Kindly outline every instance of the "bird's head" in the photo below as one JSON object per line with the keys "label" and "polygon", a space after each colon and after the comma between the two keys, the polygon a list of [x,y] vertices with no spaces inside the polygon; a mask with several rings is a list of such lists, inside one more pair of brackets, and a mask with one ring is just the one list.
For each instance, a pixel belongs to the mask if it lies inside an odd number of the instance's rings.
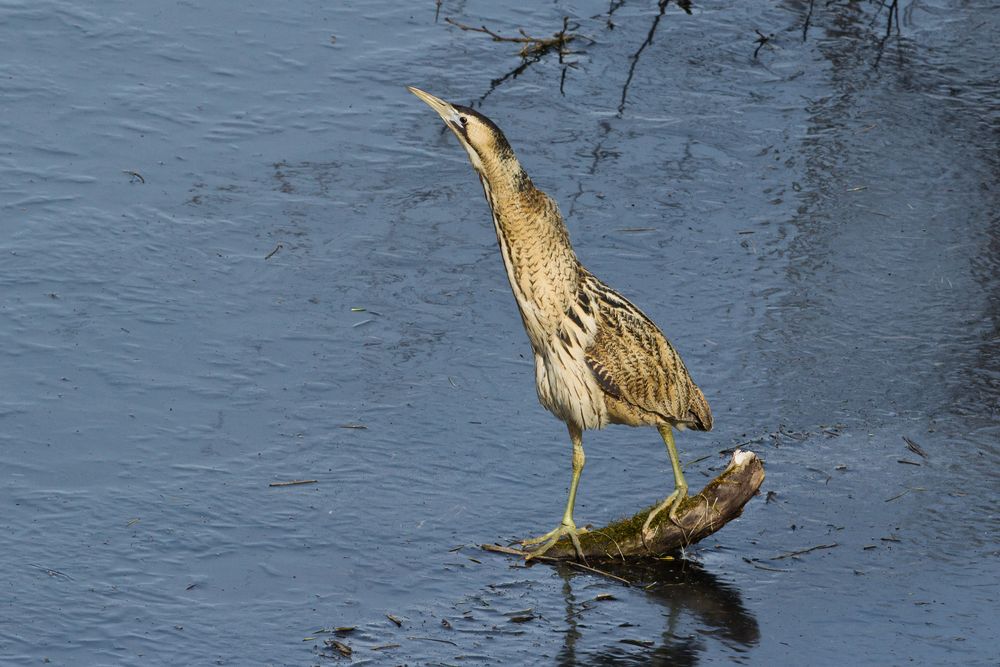
{"label": "bird's head", "polygon": [[491,165],[516,163],[516,159],[509,143],[500,129],[487,117],[468,107],[449,103],[414,87],[408,87],[408,90],[424,102],[440,115],[445,124],[456,136],[469,155],[473,167],[483,176],[487,176],[487,165]]}

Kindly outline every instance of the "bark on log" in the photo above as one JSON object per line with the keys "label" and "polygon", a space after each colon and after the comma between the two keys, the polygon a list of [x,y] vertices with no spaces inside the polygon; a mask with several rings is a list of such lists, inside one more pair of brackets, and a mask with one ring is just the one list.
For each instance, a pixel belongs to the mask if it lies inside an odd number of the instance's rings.
{"label": "bark on log", "polygon": [[[672,523],[665,509],[656,517],[645,535],[641,530],[649,513],[656,505],[647,508],[629,518],[618,521],[580,536],[581,545],[587,561],[633,560],[668,554],[703,539],[740,515],[744,506],[757,492],[765,476],[761,461],[753,452],[736,450],[728,467],[697,494],[691,494],[682,504],[677,513],[678,524]],[[576,560],[576,554],[570,541],[563,538],[544,555],[553,559]]]}

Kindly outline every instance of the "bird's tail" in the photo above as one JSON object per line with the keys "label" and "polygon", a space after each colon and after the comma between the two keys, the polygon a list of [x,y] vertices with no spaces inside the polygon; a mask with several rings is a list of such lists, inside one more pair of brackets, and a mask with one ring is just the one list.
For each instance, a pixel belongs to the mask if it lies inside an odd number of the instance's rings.
{"label": "bird's tail", "polygon": [[688,426],[694,430],[711,431],[713,424],[713,419],[711,410],[702,390],[692,383],[692,389],[689,401],[688,410]]}

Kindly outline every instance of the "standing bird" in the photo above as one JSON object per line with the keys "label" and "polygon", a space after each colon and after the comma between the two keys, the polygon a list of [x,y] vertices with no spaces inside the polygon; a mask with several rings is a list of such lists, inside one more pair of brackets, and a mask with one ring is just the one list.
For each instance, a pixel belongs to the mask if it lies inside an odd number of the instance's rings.
{"label": "standing bird", "polygon": [[691,378],[681,358],[660,330],[642,311],[586,270],[578,261],[556,202],[535,187],[521,166],[503,133],[492,121],[471,108],[451,104],[410,86],[410,91],[437,112],[467,152],[488,201],[503,262],[534,355],[536,388],[540,404],[566,423],[573,446],[572,477],[562,524],[544,535],[522,541],[522,545],[542,545],[527,554],[528,559],[542,555],[562,537],[569,536],[580,559],[583,554],[573,516],[577,488],[585,460],[581,434],[587,429],[600,429],[610,423],[656,427],[666,445],[675,477],[675,491],[647,516],[644,534],[657,514],[669,506],[669,516],[676,524],[677,510],[688,493],[673,437],[673,429],[711,430],[713,417],[704,395]]}

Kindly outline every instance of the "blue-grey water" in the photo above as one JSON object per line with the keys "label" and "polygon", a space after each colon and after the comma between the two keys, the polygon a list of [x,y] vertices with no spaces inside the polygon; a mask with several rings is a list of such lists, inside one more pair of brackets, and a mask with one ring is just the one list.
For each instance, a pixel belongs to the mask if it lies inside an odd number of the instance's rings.
{"label": "blue-grey water", "polygon": [[[3,0],[0,14],[0,664],[13,665],[594,664],[995,664],[999,590],[997,509],[1000,492],[1000,109],[997,62],[1000,20],[993,2],[902,1],[887,39],[888,7],[859,2],[695,3],[691,15],[653,1],[544,3],[529,10],[513,2],[103,2]],[[476,547],[547,531],[560,519],[570,472],[570,446],[563,426],[536,404],[529,350],[504,276],[485,201],[463,151],[406,84],[479,108],[503,127],[535,183],[559,200],[582,262],[650,313],[672,339],[714,407],[716,429],[679,436],[693,489],[725,465],[720,449],[751,447],[765,460],[767,479],[740,519],[660,568],[622,573],[648,589],[564,568],[525,567]],[[655,431],[617,427],[589,434],[576,520],[597,525],[642,508],[671,490],[670,466]],[[560,29],[567,15],[579,36],[562,59],[550,52],[516,74],[519,46],[461,30],[443,20],[546,37]]]}

